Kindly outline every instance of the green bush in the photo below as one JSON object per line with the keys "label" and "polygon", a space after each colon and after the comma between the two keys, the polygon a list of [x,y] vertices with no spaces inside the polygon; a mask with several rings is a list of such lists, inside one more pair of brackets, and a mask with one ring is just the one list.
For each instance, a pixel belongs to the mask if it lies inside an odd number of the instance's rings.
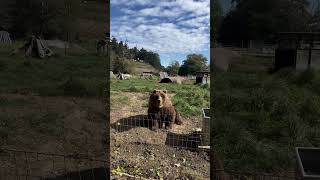
{"label": "green bush", "polygon": [[295,82],[296,84],[301,86],[304,85],[311,83],[314,79],[316,75],[314,70],[310,69],[311,70],[307,70],[300,73],[298,75],[296,78]]}
{"label": "green bush", "polygon": [[16,127],[14,123],[15,121],[12,117],[7,114],[0,114],[0,140],[2,139],[7,140],[12,136],[14,135],[16,131]]}
{"label": "green bush", "polygon": [[64,125],[63,118],[60,114],[51,112],[47,112],[49,113],[39,114],[30,114],[23,117],[23,118],[27,123],[30,128],[44,135],[58,136],[62,136],[64,131]]}
{"label": "green bush", "polygon": [[214,73],[213,92],[214,107],[213,111],[215,118],[212,127],[215,133],[211,136],[214,140],[214,147],[224,158],[226,168],[237,170],[251,170],[267,172],[272,172],[293,167],[295,162],[291,159],[294,155],[294,147],[299,146],[318,146],[320,143],[320,123],[319,119],[320,115],[320,99],[319,72],[315,71],[296,72],[291,69],[284,69],[271,75],[260,73],[244,73],[224,72]]}

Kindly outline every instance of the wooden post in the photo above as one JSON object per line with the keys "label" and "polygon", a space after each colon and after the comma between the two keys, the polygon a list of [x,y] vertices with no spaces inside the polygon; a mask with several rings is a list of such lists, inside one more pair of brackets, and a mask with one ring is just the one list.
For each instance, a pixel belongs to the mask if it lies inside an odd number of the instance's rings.
{"label": "wooden post", "polygon": [[70,5],[68,1],[67,2],[65,5],[65,12],[67,17],[66,22],[67,20],[66,29],[66,35],[65,50],[65,56],[67,56],[67,51],[69,39],[69,25],[70,21],[69,20],[70,16],[69,18],[70,14]]}
{"label": "wooden post", "polygon": [[313,44],[313,40],[311,40],[311,42],[309,44],[309,50],[308,63],[308,69],[312,68],[311,67],[311,63],[312,53]]}
{"label": "wooden post", "polygon": [[294,65],[295,70],[297,67],[297,60],[298,56],[297,58],[298,54],[298,48],[299,50],[298,46],[300,45],[300,40],[298,39],[299,40],[295,39],[295,50]]}

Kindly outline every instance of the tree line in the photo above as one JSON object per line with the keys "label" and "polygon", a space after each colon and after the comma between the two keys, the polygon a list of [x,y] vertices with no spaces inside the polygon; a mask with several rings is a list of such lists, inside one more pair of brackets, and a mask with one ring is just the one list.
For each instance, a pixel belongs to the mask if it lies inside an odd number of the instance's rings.
{"label": "tree line", "polygon": [[0,26],[4,27],[8,31],[9,31],[13,38],[17,39],[27,37],[25,36],[34,35],[41,36],[47,38],[72,39],[77,39],[79,27],[78,17],[84,12],[82,7],[86,2],[82,0],[14,0],[10,1],[6,0],[0,0]]}
{"label": "tree line", "polygon": [[225,16],[222,13],[222,9],[219,1],[214,1],[213,6],[214,11],[212,21],[213,25],[211,30],[213,34],[213,42],[232,43],[240,42],[243,40],[268,40],[272,41],[274,33],[283,32],[308,32],[317,30],[320,18],[319,13],[320,12],[319,3],[311,9],[310,6],[310,1],[306,0],[258,0],[260,1],[252,0],[232,0],[232,3],[236,4],[234,8],[229,11]]}
{"label": "tree line", "polygon": [[207,64],[208,61],[207,58],[200,54],[188,54],[186,58],[182,63],[182,65],[177,61],[172,61],[168,67],[162,69],[167,72],[169,73],[167,74],[174,75],[179,75],[183,76],[190,75],[194,75],[197,73],[195,72],[203,71],[207,71],[209,70],[209,66]]}
{"label": "tree line", "polygon": [[173,75],[183,75],[194,74],[199,71],[205,71],[209,69],[207,62],[208,62],[207,58],[200,54],[191,54],[187,55],[186,60],[184,60],[182,65],[177,61],[172,61],[168,67],[161,66],[160,58],[159,54],[151,51],[149,51],[143,48],[139,49],[137,47],[129,48],[127,42],[119,41],[113,36],[109,44],[110,48],[111,60],[111,68],[113,72],[131,73],[133,65],[133,60],[140,60],[145,63],[149,64],[158,70],[165,71]]}
{"label": "tree line", "polygon": [[110,42],[111,59],[111,63],[112,69],[115,72],[121,71],[122,72],[129,72],[130,67],[127,66],[129,66],[128,61],[133,60],[140,60],[143,62],[152,66],[156,69],[160,70],[161,68],[160,58],[159,54],[151,51],[149,51],[143,48],[139,49],[137,47],[129,48],[127,42],[119,41],[114,37],[113,37]]}

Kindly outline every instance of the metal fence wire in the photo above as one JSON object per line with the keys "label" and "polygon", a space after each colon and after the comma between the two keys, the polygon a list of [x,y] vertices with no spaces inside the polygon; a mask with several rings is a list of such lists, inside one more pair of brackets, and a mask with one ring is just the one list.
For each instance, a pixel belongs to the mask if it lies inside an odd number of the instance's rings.
{"label": "metal fence wire", "polygon": [[82,154],[71,154],[67,155],[61,154],[54,154],[38,152],[28,151],[24,151],[12,149],[8,149],[0,148],[0,179],[3,180],[105,180],[109,179],[109,164],[106,159],[98,159]]}
{"label": "metal fence wire", "polygon": [[[159,132],[163,134],[166,138],[164,144],[173,147],[182,148],[192,150],[202,150],[209,149],[209,138],[210,136],[209,131],[205,131],[209,126],[209,121],[205,123],[201,120],[195,120],[194,123],[195,127],[187,127],[189,126],[188,122],[182,121],[182,126],[176,125],[180,123],[173,120],[175,115],[167,112],[161,112],[157,113],[153,113],[135,115],[117,114],[111,116],[112,120],[111,128],[119,133],[123,132],[128,131],[135,128],[145,128],[150,130],[154,132]],[[207,127],[202,127],[206,125]],[[161,140],[158,141],[161,143]]]}
{"label": "metal fence wire", "polygon": [[216,180],[303,180],[303,179],[300,172],[298,167],[292,171],[288,171],[280,173],[266,173],[259,171],[251,170],[253,171],[240,171],[233,169],[228,169],[224,168],[220,159],[217,155],[213,148],[210,153],[211,163],[211,179]]}
{"label": "metal fence wire", "polygon": [[[189,170],[193,171],[192,167],[197,168],[197,173],[201,178],[208,179],[210,175],[209,154],[209,134],[204,130],[201,116],[190,118],[186,118],[182,117],[182,124],[174,118],[175,114],[161,111],[157,113],[149,113],[136,110],[127,111],[122,113],[112,113],[111,109],[111,137],[111,153],[114,155],[111,161],[112,175],[116,180],[119,174],[125,175],[129,178],[144,179],[158,179],[160,175],[155,172],[158,172],[165,179],[183,178]],[[125,168],[120,172],[114,172],[119,166]],[[136,174],[134,170],[139,169],[140,173]]]}
{"label": "metal fence wire", "polygon": [[211,179],[216,180],[304,180],[298,175],[279,175],[255,172],[242,172],[230,170],[224,170],[220,169],[222,170],[214,170],[212,174]]}

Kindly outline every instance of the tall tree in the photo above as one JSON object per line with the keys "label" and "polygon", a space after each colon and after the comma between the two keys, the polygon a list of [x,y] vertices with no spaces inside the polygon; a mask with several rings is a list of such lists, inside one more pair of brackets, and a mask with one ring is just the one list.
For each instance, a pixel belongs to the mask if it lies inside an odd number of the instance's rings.
{"label": "tall tree", "polygon": [[[77,29],[76,23],[76,19],[80,12],[80,0],[26,0],[22,1],[18,0],[14,0],[9,8],[10,10],[9,14],[12,20],[10,31],[17,37],[23,37],[30,34],[38,35],[53,36],[64,37],[66,29],[64,24],[66,23],[75,30]],[[70,21],[64,12],[65,10],[65,4],[69,4],[70,15]]]}
{"label": "tall tree", "polygon": [[311,13],[312,11],[312,21],[311,26],[313,31],[318,31],[320,26],[320,0],[314,0],[312,6]]}
{"label": "tall tree", "polygon": [[222,14],[222,9],[219,0],[214,0],[213,3],[210,4],[212,11],[212,18],[210,19],[211,29],[211,42],[215,44],[217,42],[218,36],[218,32],[217,34],[219,28],[220,28],[223,17]]}
{"label": "tall tree", "polygon": [[259,39],[269,39],[271,34],[276,33],[282,31],[308,31],[310,30],[309,26],[311,18],[310,13],[308,10],[308,0],[262,0],[258,1],[254,0],[235,0],[236,4],[237,2],[236,8],[230,11],[225,18],[220,29],[219,28],[220,41],[229,42],[238,42],[242,40]]}
{"label": "tall tree", "polygon": [[146,49],[142,48],[139,50],[135,47],[131,49],[128,46],[126,42],[124,44],[123,41],[117,42],[117,40],[114,36],[111,40],[110,44],[112,51],[116,56],[114,57],[118,57],[121,59],[117,61],[132,59],[132,58],[137,59],[143,60],[142,61],[151,65],[155,68],[160,70],[161,66],[160,58],[159,54],[156,53],[151,51],[147,51]]}
{"label": "tall tree", "polygon": [[131,49],[130,52],[132,55],[133,59],[137,59],[139,51],[137,48],[138,47],[135,47]]}
{"label": "tall tree", "polygon": [[181,64],[177,61],[172,61],[168,67],[167,66],[166,70],[169,74],[176,75],[179,73],[180,65]]}
{"label": "tall tree", "polygon": [[187,59],[183,61],[183,65],[180,67],[179,71],[179,75],[184,75],[191,74],[195,75],[194,74],[199,71],[203,71],[206,70],[207,66],[206,65],[208,60],[207,59],[207,58],[200,54],[189,54],[188,56],[187,54]]}
{"label": "tall tree", "polygon": [[117,47],[118,47],[118,43],[116,38],[114,37],[112,37],[110,44],[112,50],[115,51],[116,51]]}

